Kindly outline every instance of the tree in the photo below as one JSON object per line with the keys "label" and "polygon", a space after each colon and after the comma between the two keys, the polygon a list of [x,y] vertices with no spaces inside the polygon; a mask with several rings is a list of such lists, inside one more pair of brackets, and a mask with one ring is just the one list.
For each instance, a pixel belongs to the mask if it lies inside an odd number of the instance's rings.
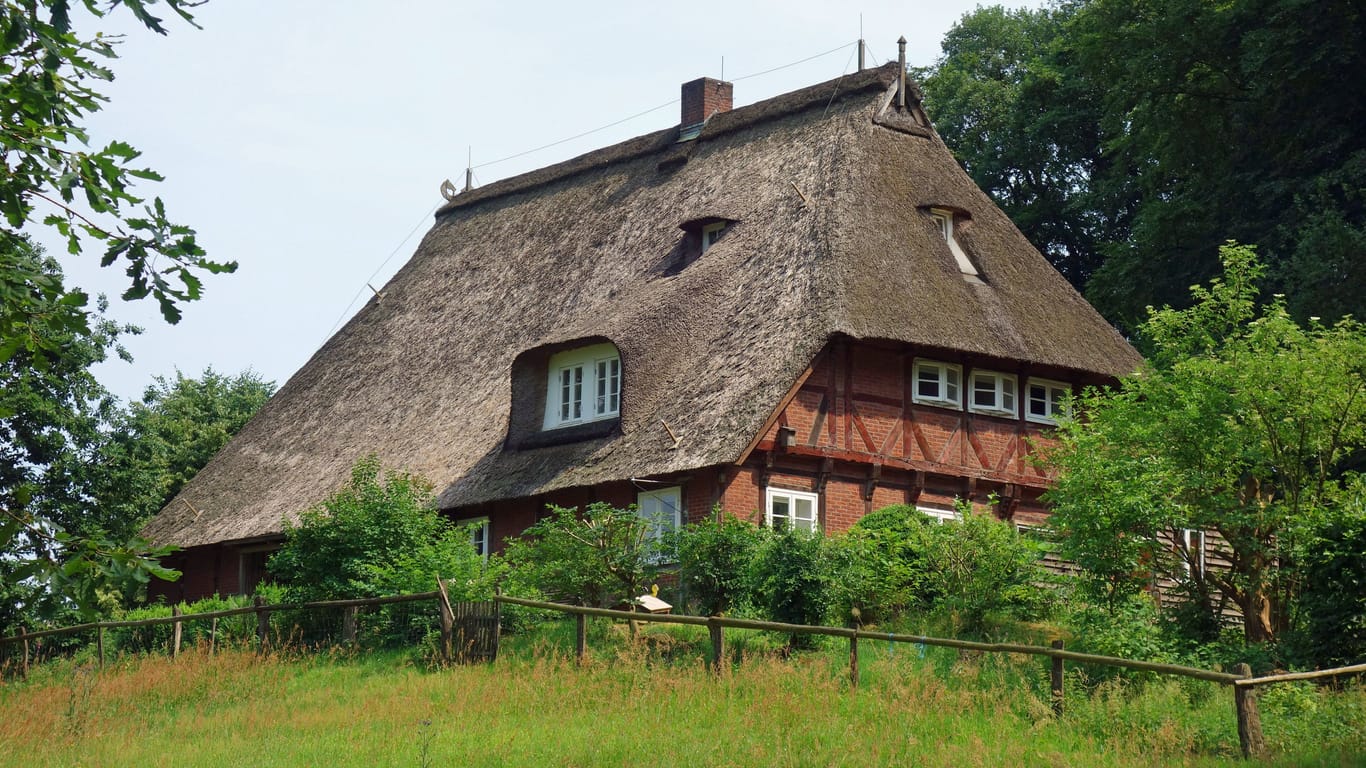
{"label": "tree", "polygon": [[[104,319],[102,301],[83,330],[57,323],[35,323],[26,331],[38,337],[32,345],[23,345],[0,363],[0,568],[7,606],[0,614],[5,623],[16,621],[21,614],[31,618],[57,615],[73,600],[93,612],[100,594],[121,592],[129,582],[145,583],[151,575],[174,576],[151,559],[137,556],[145,548],[114,537],[87,519],[92,491],[90,472],[103,438],[102,426],[115,412],[115,399],[96,381],[89,368],[112,352],[122,354],[118,337],[137,330]],[[7,257],[17,272],[34,276],[25,303],[39,313],[57,317],[73,310],[62,298],[64,284],[59,266],[25,241],[15,240]]]}
{"label": "tree", "polygon": [[1285,293],[1288,311],[1296,318],[1366,316],[1366,259],[1366,139],[1366,31],[1356,4],[1342,0],[1318,3],[1308,15],[1301,0],[1075,0],[1036,10],[977,9],[957,23],[943,41],[944,56],[924,78],[928,107],[942,135],[979,186],[991,194],[1022,231],[1108,319],[1131,331],[1144,321],[1147,306],[1185,306],[1189,286],[1209,279],[1219,271],[1218,247],[1223,237],[1261,244],[1270,291]]}
{"label": "tree", "polygon": [[1073,57],[1064,29],[1076,11],[1074,3],[1035,9],[1005,9],[1000,6],[980,7],[964,16],[944,37],[940,61],[920,74],[928,109],[940,134],[977,185],[993,197],[1021,231],[1078,290],[1083,289],[1102,260],[1102,246],[1127,237],[1127,208],[1095,199],[1094,176],[1105,173],[1105,136],[1101,127],[1103,90],[1068,66]]}
{"label": "tree", "polygon": [[302,601],[375,597],[434,589],[436,577],[451,579],[455,600],[484,597],[491,593],[493,573],[485,569],[466,528],[454,526],[436,510],[431,485],[419,477],[400,472],[381,472],[379,460],[371,455],[354,464],[349,483],[320,504],[301,513],[298,525],[286,525],[284,546],[268,560],[269,573],[283,584],[290,599]]}
{"label": "tree", "polygon": [[[1056,488],[1046,496],[1054,506],[1052,524],[1062,536],[1064,552],[1084,568],[1090,583],[1114,603],[1158,575],[1201,584],[1241,609],[1247,641],[1270,641],[1291,623],[1289,609],[1299,586],[1295,546],[1342,498],[1341,488],[1356,472],[1351,463],[1366,446],[1366,328],[1350,319],[1329,326],[1296,324],[1279,298],[1258,310],[1257,282],[1264,272],[1251,247],[1228,245],[1221,249],[1225,275],[1193,290],[1193,307],[1153,311],[1140,330],[1153,349],[1145,370],[1123,379],[1117,391],[1089,391],[1076,403],[1083,417],[1059,426],[1060,445],[1048,455],[1060,472]],[[1229,568],[1200,568],[1182,533],[1186,529],[1213,532],[1227,550]]]}
{"label": "tree", "polygon": [[521,569],[543,593],[579,604],[607,608],[638,597],[646,591],[656,575],[660,558],[659,546],[650,535],[652,524],[632,508],[622,509],[598,501],[589,505],[581,514],[575,509],[550,506],[550,514],[527,529],[523,539],[509,542],[504,556],[514,569]]}
{"label": "tree", "polygon": [[[26,386],[0,416],[27,424],[13,434],[12,455],[78,441],[51,439],[52,435],[72,435],[71,407],[100,398],[61,391],[60,382],[42,371],[67,370],[84,383],[92,349],[106,349],[109,329],[83,292],[66,286],[55,266],[30,257],[20,230],[40,222],[63,234],[72,255],[93,242],[102,245],[101,266],[122,265],[131,280],[124,299],[155,298],[168,323],[180,319],[179,303],[199,298],[202,290],[201,273],[232,272],[236,264],[208,261],[191,228],[170,221],[160,197],[148,203],[134,193],[134,183],[160,180],[156,172],[133,165],[139,154],[127,142],[114,141],[97,150],[88,150],[89,136],[80,123],[106,102],[95,86],[114,77],[101,61],[114,58],[118,38],[99,35],[82,37],[72,28],[70,0],[3,0],[0,4],[0,150],[6,172],[0,179],[0,299],[0,364],[12,365],[7,374]],[[9,585],[45,584],[93,612],[95,594],[108,579],[174,577],[136,544],[116,542],[103,535],[78,538],[41,514],[41,502],[56,495],[34,497],[33,473],[39,468],[49,478],[60,464],[49,462],[26,467],[24,458],[12,458],[6,468],[12,484],[0,506],[0,548]],[[96,19],[122,6],[147,28],[164,35],[163,23],[151,11],[161,0],[82,0],[81,6]],[[191,24],[192,0],[164,0],[164,6]],[[34,439],[24,446],[24,430]]]}
{"label": "tree", "polygon": [[85,518],[96,512],[100,526],[115,536],[130,536],[144,522],[168,503],[179,491],[260,408],[275,391],[274,383],[265,381],[249,370],[234,376],[221,375],[208,368],[197,378],[188,378],[177,372],[173,381],[160,376],[145,390],[142,400],[113,415],[108,436],[100,447],[97,460],[90,468],[95,502]]}
{"label": "tree", "polygon": [[719,508],[713,518],[684,526],[675,533],[667,546],[677,553],[679,585],[690,600],[706,615],[722,615],[743,604],[748,597],[748,574],[751,562],[765,535],[765,530],[738,518],[720,515]]}
{"label": "tree", "polygon": [[[6,0],[0,4],[0,59],[6,64],[0,79],[0,151],[4,154],[7,173],[0,182],[0,209],[6,220],[5,236],[12,237],[25,226],[40,221],[65,236],[71,254],[79,254],[87,241],[103,245],[102,267],[122,263],[131,281],[124,299],[156,298],[168,323],[180,319],[178,303],[199,298],[203,287],[197,272],[231,272],[236,264],[208,261],[191,228],[169,221],[161,198],[146,202],[134,193],[135,183],[161,180],[156,172],[132,164],[140,154],[126,142],[112,141],[99,150],[86,150],[90,137],[80,123],[107,101],[96,89],[98,82],[113,80],[113,72],[100,62],[116,57],[117,36],[80,37],[72,27],[70,0]],[[165,35],[162,21],[150,12],[160,0],[81,0],[85,10],[97,18],[123,6],[149,29]],[[192,24],[193,0],[164,0],[165,7]],[[13,285],[21,283],[9,272],[0,276],[0,283]],[[0,338],[0,353],[12,346],[16,337]],[[27,337],[31,343],[42,339],[36,335]]]}

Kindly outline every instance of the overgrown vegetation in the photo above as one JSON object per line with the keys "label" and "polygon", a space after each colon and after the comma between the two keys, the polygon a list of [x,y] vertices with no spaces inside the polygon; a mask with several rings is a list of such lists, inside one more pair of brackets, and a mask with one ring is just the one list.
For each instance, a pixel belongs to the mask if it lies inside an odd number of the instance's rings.
{"label": "overgrown vegetation", "polygon": [[[1141,332],[1154,345],[1148,366],[1112,391],[1091,391],[1075,403],[1083,417],[1060,426],[1061,444],[1048,456],[1061,470],[1055,489],[1045,496],[1054,507],[1050,522],[1062,536],[1063,553],[1083,567],[1082,583],[1095,598],[1116,609],[1160,579],[1183,584],[1185,598],[1174,629],[1188,641],[1207,642],[1217,638],[1223,605],[1235,605],[1243,617],[1244,637],[1251,644],[1269,643],[1312,626],[1315,637],[1348,632],[1366,620],[1351,583],[1352,570],[1332,553],[1349,542],[1364,513],[1358,465],[1366,444],[1366,329],[1348,318],[1331,326],[1296,324],[1278,299],[1258,310],[1257,285],[1263,270],[1249,247],[1224,247],[1225,274],[1205,288],[1194,288],[1195,304],[1186,310],[1154,310]],[[1228,566],[1209,567],[1196,544],[1199,535],[1209,535],[1209,549],[1227,558]],[[1306,587],[1312,591],[1313,616],[1299,600]],[[1309,588],[1311,562],[1321,582]],[[1328,660],[1311,647],[1310,663]]]}
{"label": "overgrown vegetation", "polygon": [[378,459],[370,455],[353,465],[350,483],[319,505],[303,512],[297,525],[287,525],[285,545],[269,559],[269,571],[280,583],[286,600],[297,602],[383,596],[434,590],[437,577],[449,580],[452,600],[485,598],[492,594],[496,570],[488,568],[473,548],[469,529],[456,526],[437,512],[430,484],[414,475],[394,471],[382,472]]}
{"label": "overgrown vegetation", "polygon": [[[707,637],[704,628],[651,626],[632,642],[623,628],[595,619],[590,627],[590,660],[580,668],[566,653],[572,646],[572,623],[556,622],[506,645],[497,664],[426,671],[402,657],[375,655],[287,657],[236,652],[127,661],[100,672],[75,665],[50,665],[24,684],[0,687],[0,766],[152,765],[172,753],[183,766],[228,765],[250,754],[253,765],[417,765],[424,756],[433,764],[716,765],[960,765],[1195,766],[1241,765],[1228,688],[1162,680],[1138,687],[1118,679],[1082,696],[1079,671],[1069,676],[1068,713],[1056,719],[1049,706],[1046,669],[1035,660],[960,654],[947,649],[892,648],[864,640],[861,686],[848,689],[844,644],[830,644],[794,664],[760,635],[728,631],[727,640],[741,661],[712,676],[701,661]],[[1263,765],[1350,765],[1366,748],[1361,727],[1366,691],[1287,686],[1268,689],[1262,696],[1263,723],[1271,753]]]}

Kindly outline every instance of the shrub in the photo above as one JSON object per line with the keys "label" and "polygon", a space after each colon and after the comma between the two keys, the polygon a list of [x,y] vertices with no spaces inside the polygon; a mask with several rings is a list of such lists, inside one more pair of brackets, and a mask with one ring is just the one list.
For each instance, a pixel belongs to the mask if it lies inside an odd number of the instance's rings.
{"label": "shrub", "polygon": [[[826,554],[826,539],[820,534],[797,531],[789,528],[765,536],[751,565],[750,580],[758,607],[766,613],[769,619],[777,622],[812,625],[822,623],[828,603],[831,575]],[[793,648],[810,648],[815,636],[802,634],[789,637],[789,646]]]}
{"label": "shrub", "polygon": [[679,570],[678,575],[680,587],[697,610],[708,615],[723,615],[750,601],[747,576],[756,553],[765,535],[765,531],[748,522],[727,516],[720,520],[712,519],[682,527],[672,538],[671,546],[677,554]]}
{"label": "shrub", "polygon": [[1304,563],[1304,583],[1298,606],[1302,619],[1306,659],[1311,665],[1329,667],[1357,663],[1366,657],[1366,556],[1366,481],[1357,478],[1335,517],[1316,531],[1302,556]]}
{"label": "shrub", "polygon": [[510,542],[505,552],[506,560],[526,581],[545,595],[590,606],[609,607],[642,594],[655,577],[661,555],[661,548],[650,536],[651,524],[632,509],[620,509],[601,502],[589,505],[582,515],[573,509],[550,506],[550,515],[525,530],[526,538]]}
{"label": "shrub", "polygon": [[859,520],[846,535],[832,538],[830,555],[833,562],[832,611],[834,616],[847,618],[857,608],[859,621],[864,623],[891,620],[916,607],[924,607],[932,602],[927,583],[927,547],[934,521],[912,505],[893,505],[875,511]]}
{"label": "shrub", "polygon": [[473,548],[468,530],[453,525],[436,511],[429,483],[407,473],[387,472],[381,479],[379,461],[372,455],[355,463],[350,483],[321,504],[302,513],[299,524],[286,526],[286,544],[269,560],[269,572],[283,583],[287,600],[297,602],[383,596],[434,589],[437,576],[451,579],[452,599],[479,599],[492,593],[493,575]]}
{"label": "shrub", "polygon": [[1038,565],[1040,552],[1036,543],[1021,537],[1012,525],[991,515],[974,513],[969,504],[959,503],[961,519],[929,527],[924,553],[926,573],[924,587],[934,605],[958,614],[969,631],[983,629],[988,614],[1007,613],[1017,618],[1035,618],[1048,602],[1048,595],[1040,584],[1046,576]]}

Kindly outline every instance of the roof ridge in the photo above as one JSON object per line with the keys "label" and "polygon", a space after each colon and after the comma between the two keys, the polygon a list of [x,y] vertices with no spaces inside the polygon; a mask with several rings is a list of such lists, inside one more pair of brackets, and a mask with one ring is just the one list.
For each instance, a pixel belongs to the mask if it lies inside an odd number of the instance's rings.
{"label": "roof ridge", "polygon": [[[884,89],[895,77],[896,61],[844,75],[714,115],[707,120],[700,134],[689,141],[705,141],[764,122],[799,112],[817,105],[846,99],[873,88]],[[485,186],[460,193],[436,211],[435,218],[439,219],[469,205],[535,188],[585,172],[659,152],[677,143],[680,125],[641,135],[546,166],[499,180]]]}

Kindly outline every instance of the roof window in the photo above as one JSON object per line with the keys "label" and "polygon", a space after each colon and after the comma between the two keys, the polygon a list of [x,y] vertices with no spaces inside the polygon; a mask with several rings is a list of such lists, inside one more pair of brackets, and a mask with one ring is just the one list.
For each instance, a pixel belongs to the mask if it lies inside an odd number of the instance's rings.
{"label": "roof window", "polygon": [[979,272],[958,241],[955,232],[956,224],[959,217],[954,210],[943,208],[930,208],[930,215],[941,235],[947,244],[959,270],[965,277],[978,278]]}

